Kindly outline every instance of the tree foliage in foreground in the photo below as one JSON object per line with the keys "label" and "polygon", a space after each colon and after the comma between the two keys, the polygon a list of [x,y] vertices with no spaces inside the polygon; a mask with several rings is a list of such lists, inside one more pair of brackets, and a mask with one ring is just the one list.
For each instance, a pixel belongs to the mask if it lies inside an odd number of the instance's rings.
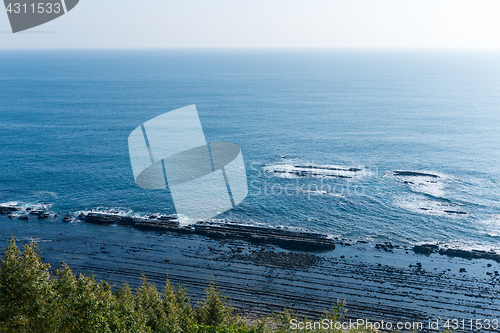
{"label": "tree foliage in foreground", "polygon": [[[167,278],[164,290],[159,291],[155,284],[149,282],[143,277],[142,284],[134,294],[127,283],[117,290],[112,290],[111,286],[104,281],[97,282],[93,276],[89,277],[81,274],[77,277],[66,264],[51,274],[50,265],[42,262],[37,245],[33,243],[25,245],[23,253],[18,249],[12,237],[10,244],[3,254],[0,267],[0,332],[17,333],[106,333],[110,332],[137,333],[276,333],[297,332],[290,328],[290,320],[308,321],[289,311],[261,318],[250,325],[244,322],[235,312],[213,283],[206,290],[206,298],[193,307],[185,289],[179,285],[174,287]],[[336,322],[343,320],[342,304],[338,303],[321,317]],[[345,331],[333,329],[331,330],[307,330],[311,332],[373,332],[362,330],[351,330]]]}

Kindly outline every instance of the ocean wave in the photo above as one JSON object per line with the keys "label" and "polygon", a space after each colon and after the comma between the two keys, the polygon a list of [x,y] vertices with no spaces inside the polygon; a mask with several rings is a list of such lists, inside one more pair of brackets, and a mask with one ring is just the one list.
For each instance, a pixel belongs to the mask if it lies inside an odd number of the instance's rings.
{"label": "ocean wave", "polygon": [[18,202],[16,201],[10,201],[8,202],[0,203],[0,206],[9,207],[13,206],[17,206],[18,204]]}
{"label": "ocean wave", "polygon": [[[23,237],[19,240],[23,242],[36,243],[40,243],[53,242],[53,240],[49,239],[43,239],[40,237]],[[17,239],[16,240],[17,242]]]}
{"label": "ocean wave", "polygon": [[451,176],[439,173],[433,172],[411,171],[393,171],[388,173],[388,174],[397,178],[401,183],[406,185],[414,192],[423,194],[437,198],[446,198],[446,191],[451,187],[454,180]]}
{"label": "ocean wave", "polygon": [[57,199],[58,196],[57,193],[49,191],[36,191],[38,192],[33,192],[34,195],[38,197],[46,197],[50,196],[53,199]]}
{"label": "ocean wave", "polygon": [[289,163],[281,163],[268,165],[264,169],[265,172],[269,173],[281,178],[301,178],[305,177],[322,178],[336,178],[349,179],[366,177],[372,175],[370,171],[362,167],[348,167],[330,164],[325,164],[293,163],[287,162]]}
{"label": "ocean wave", "polygon": [[224,218],[220,219],[214,218],[201,223],[204,224],[225,225],[231,225],[248,226],[260,228],[271,229],[283,230],[293,232],[314,232],[311,230],[303,227],[297,226],[288,226],[280,224],[278,225],[274,225],[257,221],[250,219],[242,221],[236,221],[232,219]]}
{"label": "ocean wave", "polygon": [[441,216],[454,217],[461,217],[469,215],[469,212],[465,208],[463,204],[451,202],[444,200],[438,200],[433,198],[416,195],[403,195],[396,198],[395,202],[397,206],[406,210],[420,214]]}
{"label": "ocean wave", "polygon": [[344,195],[340,193],[323,190],[316,190],[304,189],[300,189],[301,192],[309,196],[325,196],[338,197],[342,198],[345,197]]}
{"label": "ocean wave", "polygon": [[140,217],[139,214],[136,216],[134,216],[134,211],[130,209],[124,208],[114,208],[102,207],[98,207],[96,208],[92,208],[88,210],[82,210],[74,211],[75,216],[76,215],[87,215],[90,213],[98,213],[116,216],[123,217]]}
{"label": "ocean wave", "polygon": [[40,218],[47,218],[54,214],[49,211],[53,204],[51,203],[28,203],[24,202],[10,201],[11,202],[0,203],[0,214],[7,215],[12,218],[18,218],[25,217],[22,219],[27,219],[26,217],[30,214],[37,216]]}
{"label": "ocean wave", "polygon": [[483,244],[479,242],[472,242],[465,239],[449,239],[451,240],[444,241],[422,242],[418,242],[411,245],[415,246],[419,246],[432,244],[432,245],[444,250],[448,249],[461,251],[474,252],[485,252],[493,254],[500,254],[500,247],[496,247],[489,244]]}
{"label": "ocean wave", "polygon": [[479,228],[483,230],[483,234],[485,234],[492,237],[496,237],[496,238],[500,237],[500,216],[499,214],[495,214],[489,218],[479,221]]}
{"label": "ocean wave", "polygon": [[410,192],[397,196],[395,200],[396,205],[406,210],[421,214],[452,217],[457,217],[469,215],[470,213],[463,203],[459,200],[452,199],[457,196],[454,190],[458,186],[454,177],[446,174],[428,171],[391,171],[386,175],[393,177],[410,190]]}

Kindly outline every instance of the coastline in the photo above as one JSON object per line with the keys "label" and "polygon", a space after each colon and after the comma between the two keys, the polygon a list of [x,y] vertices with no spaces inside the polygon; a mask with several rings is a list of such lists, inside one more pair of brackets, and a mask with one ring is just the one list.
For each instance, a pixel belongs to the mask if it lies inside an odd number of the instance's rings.
{"label": "coastline", "polygon": [[387,252],[392,252],[397,249],[401,249],[428,256],[432,254],[437,254],[451,258],[474,259],[481,259],[490,260],[500,263],[500,253],[493,250],[466,249],[452,246],[441,242],[421,243],[410,246],[386,241],[379,243],[362,240],[356,240],[338,237],[330,237],[325,234],[312,232],[305,229],[301,230],[278,227],[261,226],[241,224],[233,222],[220,223],[211,221],[201,222],[182,226],[175,217],[159,214],[140,216],[131,216],[118,211],[93,209],[89,211],[79,211],[74,217],[72,213],[53,213],[49,211],[50,204],[44,204],[32,207],[24,207],[6,204],[0,204],[0,216],[7,216],[11,219],[24,221],[35,220],[46,220],[63,222],[67,223],[78,222],[108,226],[118,225],[131,227],[143,231],[152,231],[160,233],[193,234],[204,236],[214,239],[231,239],[248,241],[256,245],[275,245],[283,249],[302,251],[334,251],[337,245],[350,246],[361,244],[372,244],[375,249]]}
{"label": "coastline", "polygon": [[[434,252],[427,255],[416,253],[408,248],[379,244],[338,242],[335,250],[319,252],[289,251],[276,245],[252,243],[248,240],[164,231],[143,231],[124,225],[94,225],[87,223],[62,223],[62,217],[48,221],[18,221],[2,216],[3,230],[1,240],[4,248],[12,234],[21,245],[34,238],[39,243],[45,261],[56,267],[64,261],[78,273],[91,274],[117,285],[127,282],[135,289],[143,272],[150,281],[163,285],[167,273],[171,281],[185,285],[191,298],[196,301],[203,297],[205,288],[212,280],[230,296],[233,306],[249,318],[289,308],[300,314],[315,317],[339,299],[346,300],[347,319],[365,318],[375,321],[426,321],[430,319],[467,319],[478,318],[494,320],[500,317],[500,292],[499,264],[493,260],[453,258]],[[43,226],[49,224],[57,226],[60,231],[56,234]]]}

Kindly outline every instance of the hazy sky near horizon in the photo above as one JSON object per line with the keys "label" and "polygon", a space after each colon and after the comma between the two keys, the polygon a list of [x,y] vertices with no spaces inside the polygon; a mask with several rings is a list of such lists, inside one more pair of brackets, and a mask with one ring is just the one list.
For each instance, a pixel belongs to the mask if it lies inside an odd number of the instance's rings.
{"label": "hazy sky near horizon", "polygon": [[0,12],[0,49],[41,48],[238,48],[256,47],[260,48],[277,47],[302,48],[485,48],[500,49],[500,0],[344,0],[209,0],[80,0],[79,4],[70,12],[55,20],[22,33],[12,34],[6,11]]}

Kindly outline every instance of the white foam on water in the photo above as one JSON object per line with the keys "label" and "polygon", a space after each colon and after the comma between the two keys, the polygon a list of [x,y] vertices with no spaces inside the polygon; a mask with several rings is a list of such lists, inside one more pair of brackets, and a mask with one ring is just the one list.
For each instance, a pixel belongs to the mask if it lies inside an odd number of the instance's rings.
{"label": "white foam on water", "polygon": [[313,196],[322,196],[341,197],[341,198],[345,197],[345,196],[339,193],[326,191],[327,190],[302,190],[301,189],[302,193]]}
{"label": "white foam on water", "polygon": [[46,210],[50,209],[53,205],[52,203],[23,203],[18,206],[24,209],[22,210],[26,210],[26,208],[29,208],[37,210]]}
{"label": "white foam on water", "polygon": [[406,210],[417,213],[427,215],[453,217],[455,218],[469,216],[468,211],[463,208],[464,204],[452,199],[456,194],[457,183],[456,179],[452,176],[432,171],[425,171],[419,170],[417,171],[404,171],[411,173],[418,173],[415,175],[405,175],[396,174],[397,171],[387,173],[384,178],[392,177],[410,190],[410,192],[402,195],[397,196],[394,200],[395,205]]}
{"label": "white foam on water", "polygon": [[[395,205],[406,210],[417,213],[422,214],[428,215],[443,216],[455,218],[465,217],[469,214],[461,208],[461,204],[435,200],[431,198],[416,194],[409,194],[407,195],[403,195],[396,197],[394,201]],[[468,214],[461,214],[458,212],[464,212]]]}
{"label": "white foam on water", "polygon": [[489,252],[500,253],[500,247],[494,247],[489,244],[484,244],[473,242],[468,241],[464,239],[456,239],[452,240],[449,240],[445,242],[439,244],[441,248],[448,249],[452,249],[468,251],[482,251]]}
{"label": "white foam on water", "polygon": [[[385,176],[390,176],[394,177],[404,184],[408,186],[413,192],[425,194],[433,197],[440,198],[445,198],[448,190],[453,184],[455,180],[452,176],[432,171],[422,171],[408,171],[412,172],[428,174],[428,176],[422,175],[399,175],[394,172],[390,172]],[[433,178],[432,175],[438,176]]]}
{"label": "white foam on water", "polygon": [[349,167],[332,164],[320,164],[289,161],[286,162],[276,163],[265,166],[263,170],[268,173],[272,174],[277,177],[282,178],[294,179],[307,177],[310,178],[332,178],[355,179],[365,178],[373,176],[373,172],[363,167]]}
{"label": "white foam on water", "polygon": [[125,208],[116,208],[100,207],[96,207],[98,208],[93,208],[89,210],[86,210],[76,211],[75,214],[78,215],[82,213],[86,215],[90,213],[99,213],[118,216],[132,216],[133,210]]}
{"label": "white foam on water", "polygon": [[177,222],[178,221],[180,226],[186,226],[196,224],[194,223],[198,222],[189,217],[185,215],[181,214],[176,214],[177,218]]}
{"label": "white foam on water", "polygon": [[33,210],[49,211],[48,210],[54,205],[51,203],[38,203],[40,202],[32,203],[13,201],[9,201],[11,202],[0,203],[0,206],[5,207],[17,207],[21,209],[21,210],[9,213],[14,217],[19,217],[28,213]]}
{"label": "white foam on water", "polygon": [[0,203],[0,206],[6,207],[17,206],[18,204],[18,202],[16,201],[9,201],[11,202]]}
{"label": "white foam on water", "polygon": [[34,192],[32,193],[39,197],[42,196],[46,196],[48,195],[55,199],[57,198],[57,193],[49,191],[36,191],[38,192]]}
{"label": "white foam on water", "polygon": [[480,221],[479,223],[479,227],[483,230],[484,234],[494,237],[500,237],[500,214],[496,214],[485,220]]}
{"label": "white foam on water", "polygon": [[442,181],[424,179],[427,177],[413,177],[413,184],[408,184],[412,191],[429,195],[435,197],[442,198],[446,196],[445,188],[446,190],[446,184]]}
{"label": "white foam on water", "polygon": [[280,224],[281,225],[272,225],[265,223],[259,222],[251,219],[243,221],[239,221],[231,220],[226,218],[222,219],[212,218],[202,223],[207,224],[211,224],[224,226],[230,224],[230,225],[247,226],[262,228],[284,230],[294,232],[312,232],[305,228],[297,226],[288,226]]}
{"label": "white foam on water", "polygon": [[81,210],[73,212],[73,214],[76,218],[70,222],[74,223],[76,222],[78,223],[82,221],[78,219],[79,214],[87,215],[91,213],[95,213],[104,214],[112,216],[123,217],[134,217],[138,218],[141,217],[137,214],[133,214],[133,210],[124,208],[116,208],[100,207],[96,207],[98,208],[93,208],[89,210]]}
{"label": "white foam on water", "polygon": [[47,239],[43,239],[39,237],[22,237],[21,241],[26,242],[26,241],[32,243],[40,243],[51,242],[54,240]]}

